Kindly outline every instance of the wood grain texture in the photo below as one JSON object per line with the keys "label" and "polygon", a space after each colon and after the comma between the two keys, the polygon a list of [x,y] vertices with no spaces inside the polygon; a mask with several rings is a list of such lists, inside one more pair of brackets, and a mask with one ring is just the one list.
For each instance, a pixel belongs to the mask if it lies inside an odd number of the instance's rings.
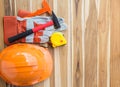
{"label": "wood grain texture", "polygon": [[113,1],[115,0],[110,0],[111,2],[110,7],[111,5],[111,46],[110,44],[111,48],[111,63],[110,61],[111,65],[111,70],[110,75],[111,73],[111,78],[110,83],[111,81],[111,87],[120,87],[120,37],[119,39],[120,35],[120,0],[117,0]]}
{"label": "wood grain texture", "polygon": [[[54,62],[53,71],[51,77],[47,79],[46,80],[32,86],[27,86],[30,87],[120,87],[120,37],[120,0],[47,0],[47,1],[52,9],[53,9],[57,16],[62,17],[65,19],[65,24],[66,22],[68,26],[67,30],[63,32],[65,37],[67,41],[67,45],[60,47],[54,49],[51,47],[48,48],[53,57],[53,64]],[[0,49],[1,51],[4,47],[3,36],[3,16],[6,15],[8,16],[17,15],[17,11],[20,9],[27,10],[33,12],[37,10],[38,9],[43,8],[41,4],[42,0],[0,0],[1,13],[0,16]],[[1,78],[0,80],[0,87],[18,87],[8,84],[6,84]]]}
{"label": "wood grain texture", "polygon": [[16,10],[15,12],[16,6],[15,8],[16,3],[15,5],[15,0],[4,0],[4,7],[5,11],[4,9],[5,15],[6,16],[10,16],[17,15],[15,14]]}
{"label": "wood grain texture", "polygon": [[[60,74],[61,78],[60,76],[61,80],[61,84],[60,82],[61,86],[62,87],[69,87],[68,83],[69,84],[71,84],[72,86],[72,84],[67,82],[68,79],[69,81],[71,80],[67,78],[70,77],[71,77],[71,70],[69,73],[67,69],[70,67],[71,67],[73,66],[68,64],[70,63],[67,61],[70,61],[72,57],[68,57],[68,55],[71,53],[67,51],[70,50],[69,46],[69,42],[68,43],[68,44],[59,48],[60,62],[59,60],[60,64],[60,70],[61,74],[60,72],[61,76]],[[68,6],[69,4],[69,0],[59,0],[56,2],[60,4],[57,4],[57,10],[55,10],[56,15],[59,17],[65,18],[64,19],[65,22],[68,26],[68,21],[69,17],[68,14],[69,16],[69,10]],[[68,33],[70,32],[68,28],[66,29],[68,30],[63,31],[63,33],[67,41],[69,41],[68,39]],[[60,3],[63,2],[67,4]],[[53,9],[56,8],[55,5]],[[57,59],[57,57],[54,58]],[[63,9],[65,10],[60,10]],[[57,84],[56,85],[57,87]]]}
{"label": "wood grain texture", "polygon": [[17,1],[19,0],[14,0],[16,9],[15,8],[16,12],[16,16],[19,9],[30,11],[31,7],[30,9],[30,0],[21,0]]}
{"label": "wood grain texture", "polygon": [[30,3],[30,11],[34,12],[35,11],[38,9],[41,9],[42,7],[42,0],[35,0],[37,1],[31,0]]}
{"label": "wood grain texture", "polygon": [[0,21],[0,34],[1,32],[0,39],[0,52],[4,47],[3,34],[3,22],[4,10],[4,3],[3,5],[4,1],[2,0],[0,2],[0,6],[2,9],[1,8]]}
{"label": "wood grain texture", "polygon": [[4,2],[5,14],[7,16],[11,15],[11,11],[10,0],[4,0]]}
{"label": "wood grain texture", "polygon": [[86,8],[85,10],[89,11],[85,13],[88,13],[86,14],[85,15],[85,20],[86,18],[85,23],[86,24],[85,31],[85,87],[97,87],[97,14],[96,14],[97,12],[95,2],[95,0],[90,0],[90,2],[87,2],[86,0],[85,5],[85,7],[87,7],[86,5],[89,5],[88,9]]}
{"label": "wood grain texture", "polygon": [[101,4],[97,6],[100,6],[98,11],[98,23],[97,21],[98,25],[97,27],[98,29],[98,44],[99,48],[98,46],[99,55],[98,58],[99,56],[98,65],[98,87],[107,87],[107,81],[108,81],[110,80],[106,78],[108,78],[107,75],[107,70],[108,66],[107,68],[107,63],[109,60],[108,55],[111,55],[109,54],[108,53],[109,49],[108,44],[110,40],[108,34],[109,36],[109,17],[110,19],[109,10],[110,12],[109,4],[109,0],[99,0],[101,1],[96,3]]}
{"label": "wood grain texture", "polygon": [[73,31],[72,35],[73,33],[73,44],[72,42],[73,50],[72,48],[73,52],[73,57],[72,55],[73,59],[72,57],[73,61],[73,87],[82,87],[83,83],[83,61],[82,57],[83,59],[82,54],[82,24],[81,20],[82,20],[81,18],[82,14],[81,16],[82,10],[81,12],[82,8],[81,10],[82,6],[82,2],[85,0],[74,0],[72,3],[73,8],[73,12],[72,14],[73,18],[72,22],[73,20],[72,24],[73,22],[73,28],[72,33]]}

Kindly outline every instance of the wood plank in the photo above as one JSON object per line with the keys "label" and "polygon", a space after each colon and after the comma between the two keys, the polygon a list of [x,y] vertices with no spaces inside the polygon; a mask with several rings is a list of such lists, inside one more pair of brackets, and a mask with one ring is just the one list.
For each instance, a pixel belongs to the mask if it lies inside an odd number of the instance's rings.
{"label": "wood plank", "polygon": [[38,0],[34,1],[36,0],[31,0],[30,3],[30,11],[35,12],[37,10],[42,8],[42,0]]}
{"label": "wood plank", "polygon": [[44,87],[44,81],[41,82],[36,84],[31,87]]}
{"label": "wood plank", "polygon": [[[0,37],[0,51],[4,48],[4,44],[3,35],[3,22],[4,10],[4,0],[0,0],[0,6],[1,10],[0,17],[0,34],[1,32]],[[0,87],[6,87],[6,83],[0,78]]]}
{"label": "wood plank", "polygon": [[85,25],[86,23],[85,32],[85,87],[97,87],[97,11],[95,3],[95,0],[90,0],[90,3],[89,0],[85,0]]}
{"label": "wood plank", "polygon": [[82,45],[83,45],[82,42],[82,35],[83,37],[82,32],[82,25],[83,25],[82,21],[82,17],[81,17],[84,12],[83,10],[82,12],[82,7],[83,9],[82,5],[84,1],[85,0],[73,0],[73,2],[71,2],[73,7],[72,6],[73,11],[71,16],[73,16],[72,24],[73,26],[72,34],[73,38],[73,42],[72,44],[73,48],[72,51],[73,49],[72,53],[73,51],[73,56],[72,56],[73,58],[72,57],[73,62],[73,87],[83,87],[83,61],[82,50],[83,52]]}
{"label": "wood plank", "polygon": [[15,4],[15,14],[16,16],[19,9],[30,11],[31,7],[30,9],[30,0],[14,0]]}
{"label": "wood plank", "polygon": [[0,87],[6,87],[6,84],[4,80],[0,78]]}
{"label": "wood plank", "polygon": [[[120,1],[118,0],[47,0],[53,9],[56,14],[57,15],[64,18],[66,23],[68,24],[68,30],[67,30],[63,32],[68,42],[67,45],[60,47],[54,49],[50,47],[49,48],[50,51],[53,56],[54,65],[54,69],[52,74],[51,77],[46,80],[39,83],[30,87],[119,87],[120,85],[120,75],[119,77],[120,69],[120,63],[119,65],[120,59],[120,27]],[[1,0],[0,3],[0,7],[6,9],[1,9],[0,20],[0,32],[3,32],[3,20],[4,12],[5,10],[5,15],[17,15],[18,8],[19,9],[28,10],[33,12],[34,11],[42,7],[41,4],[42,0]],[[4,81],[0,79],[0,87],[17,87],[12,85],[7,85]],[[0,38],[0,49],[1,51],[4,47],[3,38],[3,33],[1,33]],[[109,60],[111,65],[109,67]],[[110,16],[110,10],[111,12],[111,19]],[[111,32],[111,36],[110,37],[110,32]],[[111,26],[110,24],[111,21]],[[111,31],[110,30],[111,27]]]}
{"label": "wood plank", "polygon": [[4,0],[4,2],[5,14],[7,16],[11,15],[11,9],[12,9],[10,4],[10,0]]}
{"label": "wood plank", "polygon": [[109,0],[99,0],[101,1],[97,3],[100,5],[97,5],[101,7],[98,7],[98,23],[97,21],[98,25],[98,38],[99,44],[98,42],[99,46],[98,49],[99,53],[98,68],[98,74],[99,72],[98,77],[98,87],[107,87],[107,81],[109,81],[108,77],[107,73],[108,75],[108,70],[107,72],[108,68],[107,70],[108,66],[107,65],[108,61],[110,61],[108,57],[110,56],[107,56],[111,54],[109,53],[108,52],[110,48],[111,47],[107,47],[109,46],[110,39],[108,35],[109,35],[109,17],[110,19],[109,10],[110,12],[109,4]]}
{"label": "wood plank", "polygon": [[67,19],[67,21],[65,21],[67,24],[68,28],[67,27],[67,32],[68,32],[66,37],[67,39],[67,49],[68,47],[67,52],[67,87],[73,87],[73,82],[72,84],[73,80],[72,82],[73,75],[72,77],[73,70],[72,72],[73,66],[72,62],[73,63],[72,59],[73,57],[73,51],[72,53],[73,46],[72,45],[73,41],[73,37],[72,33],[73,35],[72,29],[73,31],[73,27],[72,20],[73,22],[72,9],[72,0],[68,0],[68,9],[67,7],[68,11],[68,14],[67,12],[68,17],[66,18],[65,16],[65,20]]}
{"label": "wood plank", "polygon": [[3,22],[4,10],[4,1],[2,0],[0,2],[1,11],[0,18],[0,33],[1,31],[0,40],[0,52],[4,47],[3,34]]}
{"label": "wood plank", "polygon": [[[59,48],[55,48],[54,51],[54,56],[53,54],[54,58],[54,78],[55,76],[54,80],[55,78],[54,82],[54,86],[57,87],[55,86],[60,87],[61,87],[61,75],[60,71],[61,73],[60,61],[60,57],[59,53],[60,49]],[[57,16],[57,0],[54,0],[53,3],[53,10]]]}
{"label": "wood plank", "polygon": [[11,16],[15,15],[16,12],[15,11],[16,7],[15,0],[4,0],[5,15],[7,16]]}
{"label": "wood plank", "polygon": [[[57,48],[58,51],[59,49],[58,53],[59,51],[59,56],[60,60],[59,58],[60,62],[59,60],[60,66],[60,72],[61,76],[60,74],[61,82],[60,80],[61,84],[61,87],[69,87],[68,84],[71,85],[70,81],[69,83],[70,79],[69,81],[68,77],[71,77],[71,72],[67,72],[69,71],[67,69],[72,67],[72,65],[67,65],[70,63],[71,59],[72,58],[67,56],[71,54],[68,54],[71,52],[67,50],[70,50],[70,48],[67,48],[70,46],[69,42],[67,42],[67,45]],[[69,0],[58,0],[56,6],[55,4],[53,9],[56,8],[56,10],[54,10],[57,16],[60,17],[64,18],[66,24],[67,23],[68,25],[69,17],[69,13],[68,13],[70,9],[68,8],[69,2]],[[66,40],[69,41],[68,38],[68,33],[70,33],[70,29],[65,30],[67,31],[63,31],[64,37],[65,35]],[[60,2],[64,2],[64,4],[62,3]],[[56,59],[58,58],[56,57],[55,57]],[[57,87],[57,83],[56,86]],[[57,52],[56,53],[57,55]]]}
{"label": "wood plank", "polygon": [[120,0],[110,0],[111,12],[111,43],[110,48],[111,46],[111,63],[110,61],[111,65],[111,71],[110,72],[111,78],[110,82],[111,82],[110,86],[111,84],[111,87],[120,87]]}

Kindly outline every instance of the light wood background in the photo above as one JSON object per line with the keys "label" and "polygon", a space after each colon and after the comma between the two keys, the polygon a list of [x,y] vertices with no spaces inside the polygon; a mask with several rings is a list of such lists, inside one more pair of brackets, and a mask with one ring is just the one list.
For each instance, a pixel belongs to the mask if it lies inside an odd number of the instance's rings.
{"label": "light wood background", "polygon": [[[30,87],[120,87],[120,0],[47,0],[49,3],[51,7],[57,15],[64,18],[66,23],[67,23],[68,27],[67,31],[64,31],[65,36],[67,40],[67,45],[57,48],[54,49],[50,48],[50,51],[53,56],[54,64],[54,69],[51,77],[49,79]],[[4,47],[3,38],[3,16],[6,15],[16,15],[18,10],[18,9],[22,9],[32,11],[34,11],[41,7],[41,1],[43,0],[0,0],[0,9],[1,7],[0,14],[0,49],[1,51]],[[1,79],[0,82],[0,87],[16,87],[11,85],[7,84]]]}

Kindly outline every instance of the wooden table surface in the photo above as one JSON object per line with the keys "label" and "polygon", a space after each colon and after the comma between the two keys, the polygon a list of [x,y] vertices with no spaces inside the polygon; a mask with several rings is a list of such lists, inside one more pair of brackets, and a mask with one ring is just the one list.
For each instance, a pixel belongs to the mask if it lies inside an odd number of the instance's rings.
{"label": "wooden table surface", "polygon": [[[68,26],[67,30],[63,32],[67,41],[67,45],[53,49],[54,48],[49,48],[50,51],[53,56],[54,65],[54,69],[52,74],[50,78],[46,80],[31,87],[120,87],[120,0],[47,0],[51,7],[54,11],[59,17],[63,17]],[[0,0],[0,49],[1,51],[4,47],[3,34],[3,16],[6,15],[17,15],[17,10],[22,9],[27,10],[32,12],[40,8],[41,8],[41,4],[42,0]],[[0,87],[16,87],[11,85],[7,84],[1,79],[0,82]]]}

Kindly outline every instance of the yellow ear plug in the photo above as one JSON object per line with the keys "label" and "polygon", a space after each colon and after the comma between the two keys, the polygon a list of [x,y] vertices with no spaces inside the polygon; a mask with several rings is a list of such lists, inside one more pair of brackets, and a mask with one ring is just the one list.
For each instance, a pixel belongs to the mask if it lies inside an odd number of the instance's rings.
{"label": "yellow ear plug", "polygon": [[52,34],[50,38],[50,40],[52,44],[53,47],[56,47],[61,46],[66,44],[67,42],[62,33],[60,32],[56,32]]}

